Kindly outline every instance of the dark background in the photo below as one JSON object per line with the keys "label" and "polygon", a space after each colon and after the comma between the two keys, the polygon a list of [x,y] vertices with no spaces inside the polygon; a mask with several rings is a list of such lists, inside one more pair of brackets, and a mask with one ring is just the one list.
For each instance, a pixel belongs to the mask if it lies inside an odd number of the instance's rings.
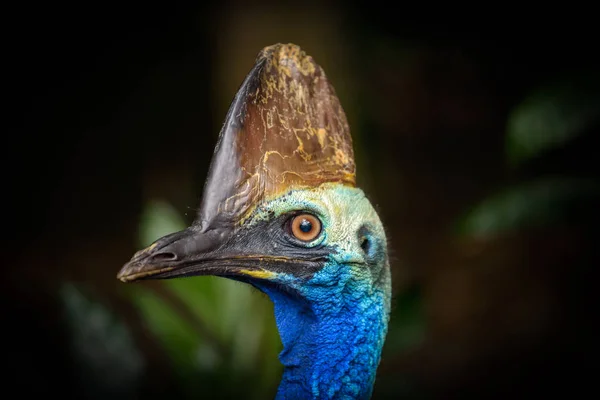
{"label": "dark background", "polygon": [[[5,101],[10,104],[5,127],[5,209],[4,272],[4,366],[19,394],[58,395],[66,398],[188,398],[208,397],[271,398],[277,385],[277,369],[276,351],[251,368],[239,369],[224,349],[225,366],[181,375],[170,346],[158,339],[138,307],[114,275],[140,247],[140,221],[148,204],[157,199],[167,203],[188,224],[193,218],[216,139],[230,101],[261,48],[279,42],[296,42],[322,65],[339,94],[353,132],[360,184],[379,209],[392,243],[395,303],[390,330],[375,389],[374,398],[503,398],[507,396],[553,394],[575,395],[593,387],[592,365],[597,358],[595,283],[590,274],[599,265],[594,235],[598,220],[598,100],[597,21],[588,21],[587,11],[567,5],[552,17],[539,10],[527,18],[520,8],[462,10],[413,13],[398,3],[395,10],[369,2],[265,2],[221,1],[182,5],[65,4],[23,5],[5,12]],[[107,321],[98,342],[77,337],[96,323],[86,319],[97,306],[106,310]],[[72,324],[64,294],[81,300],[80,321]],[[160,299],[170,297],[162,282],[147,284]],[[130,338],[115,348],[106,343],[126,330]],[[201,317],[194,331],[200,337],[219,334],[207,333]],[[166,336],[176,345],[183,340],[175,333]],[[186,306],[173,305],[185,320]],[[137,355],[121,360],[135,346]],[[265,319],[267,328],[273,334],[272,321]]]}

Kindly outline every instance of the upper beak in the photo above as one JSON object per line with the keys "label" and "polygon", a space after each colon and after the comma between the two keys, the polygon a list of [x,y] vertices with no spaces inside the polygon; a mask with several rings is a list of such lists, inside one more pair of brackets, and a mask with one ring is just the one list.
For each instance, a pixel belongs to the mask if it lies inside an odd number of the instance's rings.
{"label": "upper beak", "polygon": [[228,233],[218,230],[200,231],[196,228],[191,227],[181,231],[162,237],[146,248],[134,254],[131,260],[124,265],[116,276],[123,282],[131,282],[144,279],[162,279],[196,275],[212,275],[245,276],[266,279],[276,274],[260,267],[259,264],[268,264],[273,258],[241,254],[233,249],[223,248],[222,244]]}
{"label": "upper beak", "polygon": [[209,251],[215,245],[209,240],[195,241],[194,232],[190,228],[165,236],[159,239],[146,248],[135,253],[130,261],[124,265],[118,273],[117,278],[123,282],[129,282],[151,277],[172,271],[179,265],[193,254],[200,254]]}

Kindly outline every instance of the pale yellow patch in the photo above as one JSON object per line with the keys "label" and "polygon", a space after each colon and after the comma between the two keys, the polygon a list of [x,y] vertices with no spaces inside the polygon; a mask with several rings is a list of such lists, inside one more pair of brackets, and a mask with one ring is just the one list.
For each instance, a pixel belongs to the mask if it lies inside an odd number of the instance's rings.
{"label": "pale yellow patch", "polygon": [[264,270],[254,270],[242,269],[238,271],[241,274],[250,276],[255,278],[262,279],[270,279],[275,278],[276,274],[272,272]]}
{"label": "pale yellow patch", "polygon": [[321,148],[323,148],[325,144],[325,139],[327,135],[327,131],[325,129],[321,128],[320,127],[317,131],[317,138]]}

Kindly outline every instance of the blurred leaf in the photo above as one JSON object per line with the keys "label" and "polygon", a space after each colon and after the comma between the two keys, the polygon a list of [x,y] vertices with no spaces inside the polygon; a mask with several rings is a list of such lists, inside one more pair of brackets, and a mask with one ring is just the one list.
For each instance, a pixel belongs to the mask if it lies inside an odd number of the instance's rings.
{"label": "blurred leaf", "polygon": [[141,246],[146,247],[162,236],[182,230],[186,228],[186,224],[184,220],[176,210],[168,202],[157,200],[153,200],[148,203],[145,208],[142,215],[139,228],[139,239]]}
{"label": "blurred leaf", "polygon": [[599,187],[595,182],[579,179],[542,179],[509,189],[486,200],[469,213],[459,224],[458,229],[460,233],[468,235],[492,235],[511,230],[543,226],[558,220],[570,211],[576,210],[578,206],[598,195]]}
{"label": "blurred leaf", "polygon": [[176,368],[177,373],[183,376],[193,375],[197,367],[197,352],[201,345],[201,339],[197,331],[162,299],[147,289],[141,286],[136,288],[132,293],[131,299],[140,311],[150,331],[160,340]]}
{"label": "blurred leaf", "polygon": [[577,77],[569,80],[545,87],[533,93],[516,108],[509,117],[507,129],[507,147],[509,162],[513,165],[517,165],[545,151],[563,144],[579,135],[592,123],[600,117],[600,91],[598,85],[597,78]]}
{"label": "blurred leaf", "polygon": [[[207,277],[189,277],[178,279],[167,280],[162,282],[170,292],[171,292],[187,305],[192,313],[206,324],[214,328],[218,324],[220,317],[219,312],[219,307],[214,307],[215,302],[219,295],[214,282],[217,278],[206,276]],[[214,333],[218,334],[216,329]]]}
{"label": "blurred leaf", "polygon": [[[215,307],[219,290],[214,288],[220,284],[214,282],[214,277],[188,277],[184,279],[175,279],[163,281],[164,285],[184,302],[189,305],[191,310],[201,319],[212,326],[217,326],[223,317],[219,310],[219,306]],[[164,201],[154,200],[147,204],[142,215],[139,231],[139,241],[141,246],[146,246],[165,235],[185,229],[186,225],[182,217],[170,204]]]}
{"label": "blurred leaf", "polygon": [[144,361],[128,329],[114,314],[101,304],[85,296],[81,290],[73,284],[66,283],[61,287],[60,297],[64,305],[67,323],[70,329],[73,354],[83,381],[88,383],[82,387],[94,393],[87,393],[88,398],[122,397],[129,398],[134,397],[145,366]]}
{"label": "blurred leaf", "polygon": [[[256,393],[245,392],[246,398],[261,398],[271,393],[271,389],[277,385],[281,368],[277,355],[280,348],[280,340],[277,332],[270,300],[249,285],[223,278],[213,277],[188,277],[161,281],[166,293],[155,293],[139,285],[132,293],[132,299],[141,312],[154,335],[158,337],[185,379],[192,379],[193,374],[223,372],[228,384],[251,377],[260,379],[261,384],[252,386]],[[185,228],[185,222],[173,207],[164,201],[151,201],[146,207],[142,215],[139,231],[141,246],[146,246],[162,236]],[[174,300],[181,303],[176,306],[172,304]]]}
{"label": "blurred leaf", "polygon": [[405,351],[420,344],[424,338],[426,329],[425,320],[422,304],[422,295],[418,287],[412,287],[398,294],[394,297],[389,328],[384,350],[385,353],[393,354]]}

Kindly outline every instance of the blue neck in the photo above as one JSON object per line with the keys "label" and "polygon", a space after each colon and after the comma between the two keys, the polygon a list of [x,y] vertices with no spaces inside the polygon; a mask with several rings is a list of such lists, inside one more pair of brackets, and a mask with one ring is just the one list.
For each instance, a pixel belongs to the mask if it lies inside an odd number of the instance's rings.
{"label": "blue neck", "polygon": [[276,287],[256,285],[274,301],[276,321],[284,348],[280,355],[280,359],[285,368],[276,399],[368,399],[371,395],[382,348],[387,328],[387,315],[383,293],[373,290],[352,280],[348,276],[334,283],[325,284],[321,282],[301,288],[298,293],[285,292]]}

